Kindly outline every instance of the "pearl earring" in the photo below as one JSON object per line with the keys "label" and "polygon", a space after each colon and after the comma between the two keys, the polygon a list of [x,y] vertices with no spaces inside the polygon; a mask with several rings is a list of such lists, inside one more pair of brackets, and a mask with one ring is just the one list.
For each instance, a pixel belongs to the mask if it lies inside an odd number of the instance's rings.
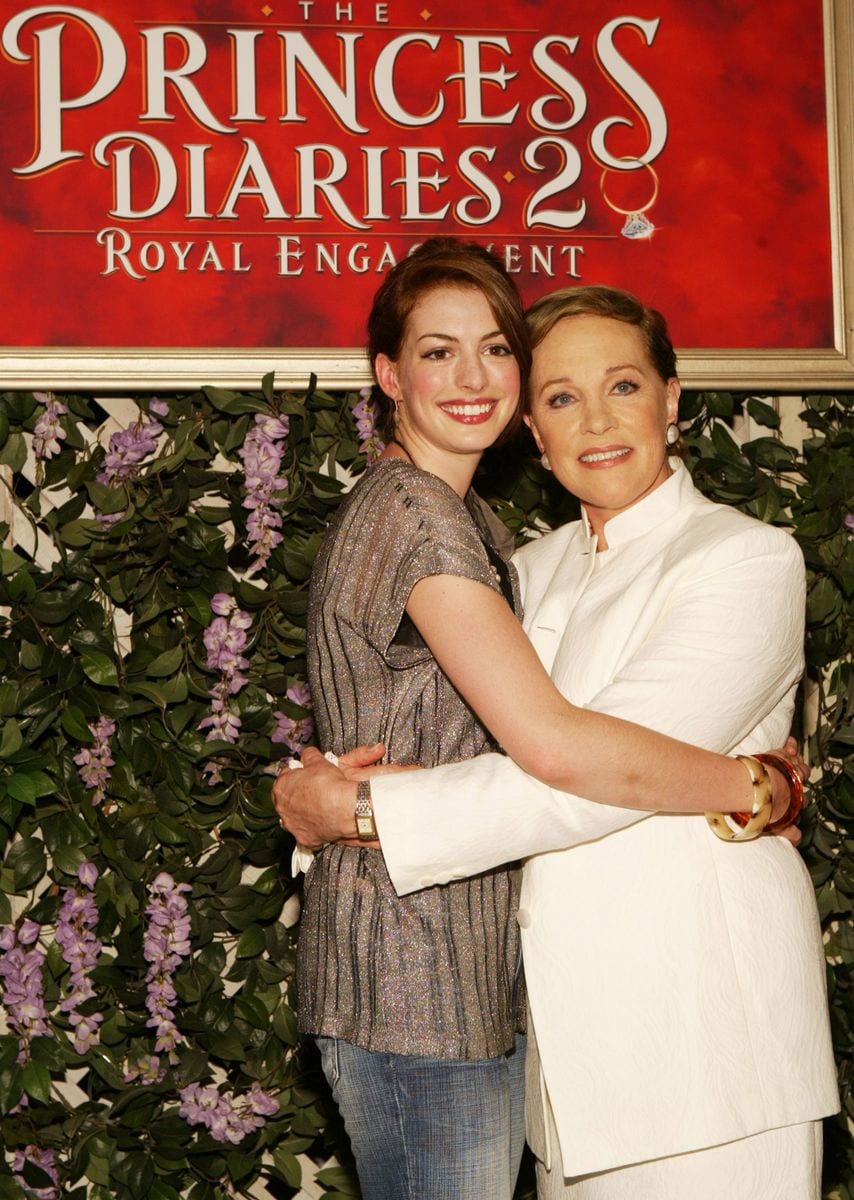
{"label": "pearl earring", "polygon": [[668,447],[673,447],[678,441],[680,437],[680,430],[678,424],[672,422],[667,425],[665,436],[665,442]]}
{"label": "pearl earring", "polygon": [[551,469],[547,453],[544,451],[541,455],[540,459],[542,467],[549,472]]}

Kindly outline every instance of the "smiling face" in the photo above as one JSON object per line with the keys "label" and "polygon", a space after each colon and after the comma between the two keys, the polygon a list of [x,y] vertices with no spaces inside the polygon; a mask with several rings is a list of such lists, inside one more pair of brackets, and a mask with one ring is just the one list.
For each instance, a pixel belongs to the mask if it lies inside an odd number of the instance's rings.
{"label": "smiling face", "polygon": [[638,502],[670,477],[665,442],[666,424],[676,420],[680,387],[677,379],[663,380],[653,365],[642,334],[636,326],[607,316],[577,315],[560,319],[534,350],[529,423],[540,450],[546,452],[552,471],[562,484],[580,499],[601,548],[605,548],[604,526],[607,521]]}
{"label": "smiling face", "polygon": [[418,465],[455,484],[447,474],[458,466],[473,470],[483,451],[495,441],[519,406],[520,375],[517,362],[483,293],[475,288],[440,285],[424,294],[411,309],[399,355],[395,361],[380,353],[374,363],[379,386],[397,405],[396,436]]}

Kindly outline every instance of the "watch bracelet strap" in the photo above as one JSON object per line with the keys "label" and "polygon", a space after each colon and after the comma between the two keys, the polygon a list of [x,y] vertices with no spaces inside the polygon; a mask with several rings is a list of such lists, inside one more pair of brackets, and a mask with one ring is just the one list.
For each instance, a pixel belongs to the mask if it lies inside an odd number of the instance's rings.
{"label": "watch bracelet strap", "polygon": [[357,833],[360,840],[369,841],[375,840],[377,835],[373,812],[370,781],[364,780],[357,783],[357,791],[355,807],[355,817]]}

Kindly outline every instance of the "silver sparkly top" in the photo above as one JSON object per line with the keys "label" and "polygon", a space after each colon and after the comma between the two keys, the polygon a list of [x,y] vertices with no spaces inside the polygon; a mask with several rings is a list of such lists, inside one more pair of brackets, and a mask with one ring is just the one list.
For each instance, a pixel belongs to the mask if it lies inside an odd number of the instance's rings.
{"label": "silver sparkly top", "polygon": [[[430,766],[471,757],[496,746],[443,674],[404,610],[413,585],[421,578],[437,574],[462,575],[503,590],[520,611],[516,571],[496,551],[500,523],[473,492],[463,501],[446,483],[402,460],[386,459],[371,467],[341,503],[314,564],[310,591],[307,646],[309,679],[320,748],[340,753],[359,744],[385,742],[389,761]],[[298,958],[298,1015],[301,1032],[340,1037],[365,1048],[420,1056],[474,1059],[505,1053],[524,1022],[524,999],[518,976],[518,869],[502,869],[398,898],[378,850],[332,845],[316,856],[306,879]]]}

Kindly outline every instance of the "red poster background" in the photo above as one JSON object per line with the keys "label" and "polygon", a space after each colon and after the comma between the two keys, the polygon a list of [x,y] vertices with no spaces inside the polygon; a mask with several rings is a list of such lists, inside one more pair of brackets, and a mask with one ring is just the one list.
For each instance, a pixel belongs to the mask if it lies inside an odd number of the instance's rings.
{"label": "red poster background", "polygon": [[[834,345],[834,325],[822,4],[800,0],[760,0],[752,4],[643,0],[626,9],[607,0],[543,3],[521,0],[496,6],[493,0],[389,0],[378,22],[376,0],[334,1],[169,0],[166,6],[97,0],[86,8],[109,21],[124,42],[128,65],[119,87],[99,103],[63,112],[62,143],[81,155],[34,176],[14,172],[35,157],[37,55],[24,62],[0,56],[0,241],[5,345],[25,347],[359,347],[369,302],[389,257],[440,231],[485,241],[507,255],[526,299],[572,282],[608,282],[628,287],[665,311],[677,346],[799,349]],[[606,137],[613,154],[643,155],[649,134],[634,105],[597,61],[593,44],[605,23],[626,13],[659,24],[650,46],[636,27],[619,29],[613,44],[661,101],[669,123],[666,144],[649,169],[604,172],[590,149],[591,131],[607,117],[623,119]],[[143,133],[166,146],[179,175],[175,199],[157,215],[132,221],[112,218],[114,171],[92,159],[97,140],[118,131]],[[167,120],[142,120],[148,86],[143,68],[143,33],[157,23],[189,28],[203,39],[207,58],[191,81],[228,134],[204,129],[172,87],[166,86]],[[304,74],[298,81],[299,122],[283,122],[282,42],[277,30],[300,31],[334,75],[342,72],[341,34],[356,34],[361,132],[345,129]],[[382,219],[365,220],[366,230],[349,229],[320,196],[317,219],[300,218],[296,147],[327,142],[344,154],[348,169],[337,190],[355,216],[365,213],[365,147],[383,147]],[[524,226],[525,205],[561,166],[557,148],[541,149],[539,172],[525,165],[526,146],[543,135],[564,138],[581,154],[580,178],[547,204],[570,211],[585,202],[585,219],[571,230]],[[59,7],[25,22],[17,40],[21,52],[33,57],[35,31],[63,23],[61,91],[72,98],[91,88],[99,70],[97,48],[80,21]],[[532,47],[547,34],[578,38],[575,52],[551,51],[583,90],[588,110],[574,126],[551,135],[533,123],[530,106],[547,93],[558,96],[544,110],[555,121],[572,111],[566,96],[532,64]],[[382,114],[372,93],[371,70],[381,48],[408,31],[438,36],[438,47],[410,46],[397,61],[396,96],[409,112],[426,113],[443,97],[441,120],[405,129]],[[506,37],[511,52],[485,45],[480,53],[483,72],[517,72],[503,87],[488,81],[479,90],[487,117],[519,107],[512,124],[462,124],[463,93],[458,35],[487,34]],[[459,155],[470,146],[495,147],[494,158],[477,162],[501,193],[501,212],[486,226],[466,225],[454,215],[455,204],[477,192],[458,170]],[[288,217],[268,217],[258,195],[241,195],[232,218],[217,216],[241,162],[245,138],[253,138]],[[257,121],[231,122],[234,87],[229,29],[256,30]],[[417,192],[422,211],[449,209],[442,216],[403,220],[402,148],[440,148],[444,159],[422,157],[422,174],[439,171],[446,183]],[[95,239],[104,229],[125,229],[133,247],[126,260],[138,264],[142,243],[160,244],[165,265],[134,280],[123,268],[106,275],[106,251]],[[204,180],[208,217],[187,219],[187,144],[206,144]],[[656,226],[649,238],[622,237],[623,210],[647,205],[657,177],[657,196],[644,215]],[[281,274],[276,254],[281,235],[302,251],[300,275]],[[155,194],[155,174],[147,164],[133,174],[138,209]],[[166,39],[167,66],[179,67],[186,50],[178,35]],[[0,30],[26,7],[2,0]],[[181,272],[169,243],[190,246]],[[487,207],[481,196],[469,205],[475,216]],[[328,250],[318,271],[317,243]]]}

